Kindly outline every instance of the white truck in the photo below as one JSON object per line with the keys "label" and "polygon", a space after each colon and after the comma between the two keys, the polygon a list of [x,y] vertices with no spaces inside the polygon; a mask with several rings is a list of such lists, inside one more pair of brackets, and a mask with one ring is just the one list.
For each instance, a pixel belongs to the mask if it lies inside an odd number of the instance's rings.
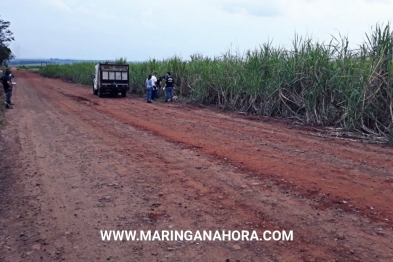
{"label": "white truck", "polygon": [[117,94],[121,93],[122,97],[126,97],[127,92],[130,90],[129,79],[129,64],[109,63],[100,63],[95,66],[95,73],[93,85],[93,94],[97,95],[102,98],[104,94]]}

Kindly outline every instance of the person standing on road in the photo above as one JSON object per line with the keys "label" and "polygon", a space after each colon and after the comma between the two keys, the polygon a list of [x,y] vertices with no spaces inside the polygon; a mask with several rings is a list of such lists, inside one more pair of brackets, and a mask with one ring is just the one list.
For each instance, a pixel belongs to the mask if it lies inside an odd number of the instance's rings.
{"label": "person standing on road", "polygon": [[148,75],[148,78],[146,80],[147,96],[147,103],[151,103],[152,97],[152,76],[150,75]]}
{"label": "person standing on road", "polygon": [[169,72],[166,73],[165,90],[165,103],[166,101],[167,103],[170,96],[170,101],[173,102],[173,92],[174,80],[172,76],[171,78],[171,73]]}
{"label": "person standing on road", "polygon": [[157,80],[157,72],[154,72],[152,76],[152,100],[156,100],[154,99],[159,97],[158,96],[157,93],[158,95]]}
{"label": "person standing on road", "polygon": [[157,78],[157,84],[156,84],[158,92],[157,90],[157,96],[159,96],[159,89],[160,91],[162,87],[162,90],[165,90],[165,87],[162,86],[162,83],[166,76],[164,75],[165,76],[161,76]]}
{"label": "person standing on road", "polygon": [[13,108],[12,105],[13,105],[11,101],[12,93],[12,83],[11,72],[8,70],[7,69],[5,73],[1,78],[1,79],[5,94],[6,94],[6,107],[7,109],[11,109]]}
{"label": "person standing on road", "polygon": [[158,77],[156,87],[157,85],[157,89],[158,91],[161,87],[161,83],[165,78],[165,76],[160,76],[162,77]]}
{"label": "person standing on road", "polygon": [[[10,80],[11,86],[11,91],[13,89],[14,77],[14,76],[10,70],[11,69],[7,69],[10,73],[9,78],[10,76],[11,82]],[[15,94],[15,92],[13,92],[12,95],[13,97]],[[10,104],[13,105],[13,104],[14,103]]]}

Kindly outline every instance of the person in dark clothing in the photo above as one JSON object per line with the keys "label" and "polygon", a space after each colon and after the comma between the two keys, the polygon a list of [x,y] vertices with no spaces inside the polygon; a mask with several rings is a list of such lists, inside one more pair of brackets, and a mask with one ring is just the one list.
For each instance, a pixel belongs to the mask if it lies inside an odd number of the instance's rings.
{"label": "person in dark clothing", "polygon": [[165,81],[165,76],[161,76],[163,77],[159,77],[157,80],[157,87],[160,88],[161,88],[161,83],[164,79]]}
{"label": "person in dark clothing", "polygon": [[170,101],[173,102],[173,92],[174,80],[171,76],[170,72],[168,72],[166,73],[165,86],[165,102],[168,102],[169,97],[170,99]]}
{"label": "person in dark clothing", "polygon": [[11,72],[8,70],[6,70],[5,74],[1,77],[1,81],[6,95],[6,107],[7,109],[11,109],[13,108],[12,105],[13,105],[11,101],[12,93],[12,81]]}
{"label": "person in dark clothing", "polygon": [[162,84],[161,84],[164,79],[165,81],[165,76],[159,76],[161,77],[157,77],[156,88],[157,88],[156,97],[157,99],[159,96],[159,95],[158,91],[162,88]]}

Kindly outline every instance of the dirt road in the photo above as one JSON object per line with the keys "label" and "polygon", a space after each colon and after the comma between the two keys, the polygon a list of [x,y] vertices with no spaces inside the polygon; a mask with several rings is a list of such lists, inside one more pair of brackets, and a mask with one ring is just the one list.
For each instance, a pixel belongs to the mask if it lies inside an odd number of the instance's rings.
{"label": "dirt road", "polygon": [[[141,97],[115,98],[99,98],[93,95],[90,87],[44,78],[36,74],[18,71],[16,75],[17,86],[14,97],[14,109],[6,111],[7,124],[2,131],[1,150],[0,197],[0,261],[263,261],[393,261],[393,148],[356,141],[322,138],[312,135],[308,129],[294,127],[281,121],[222,112],[175,103],[156,102],[149,104]],[[99,230],[192,230],[249,230],[261,234],[266,230],[293,231],[293,241],[102,241]]]}

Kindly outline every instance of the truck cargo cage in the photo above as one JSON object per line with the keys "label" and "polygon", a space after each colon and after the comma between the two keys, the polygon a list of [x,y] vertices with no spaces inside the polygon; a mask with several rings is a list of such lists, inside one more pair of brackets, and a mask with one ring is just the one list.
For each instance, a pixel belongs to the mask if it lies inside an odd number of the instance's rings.
{"label": "truck cargo cage", "polygon": [[105,94],[116,94],[121,93],[123,97],[125,97],[130,88],[129,81],[129,64],[105,63],[100,63],[95,66],[95,74],[93,86],[93,93],[99,95],[100,98]]}

